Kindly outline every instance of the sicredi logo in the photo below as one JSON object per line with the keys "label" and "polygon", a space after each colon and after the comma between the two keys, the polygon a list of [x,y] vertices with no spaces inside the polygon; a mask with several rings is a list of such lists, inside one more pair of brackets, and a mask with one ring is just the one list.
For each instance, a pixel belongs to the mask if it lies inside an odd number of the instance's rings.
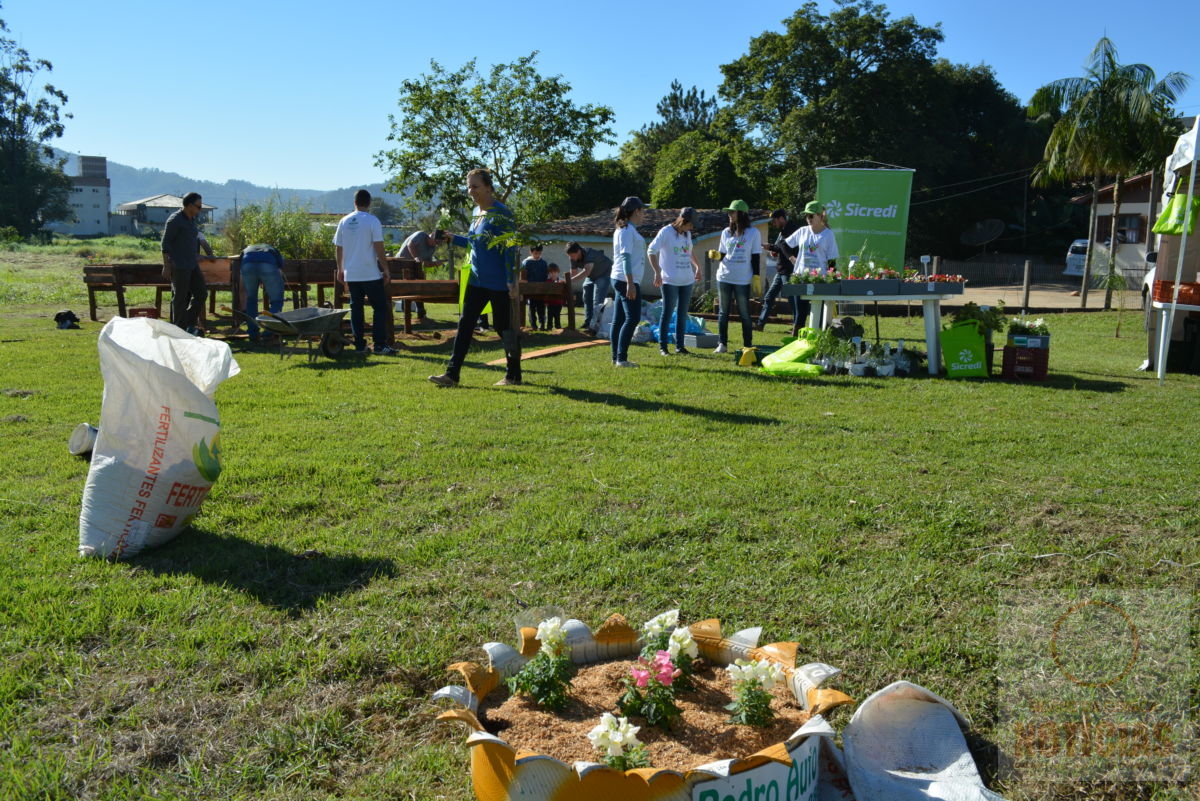
{"label": "sicredi logo", "polygon": [[894,204],[884,207],[877,207],[867,206],[854,202],[844,204],[837,200],[831,200],[824,203],[828,218],[833,219],[841,216],[850,217],[863,217],[896,218],[898,213],[898,205]]}

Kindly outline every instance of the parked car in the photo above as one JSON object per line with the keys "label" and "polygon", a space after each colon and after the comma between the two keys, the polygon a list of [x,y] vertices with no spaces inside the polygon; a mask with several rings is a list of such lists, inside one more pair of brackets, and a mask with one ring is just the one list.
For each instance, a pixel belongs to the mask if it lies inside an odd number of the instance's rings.
{"label": "parked car", "polygon": [[1156,265],[1157,255],[1157,251],[1149,251],[1146,256],[1146,271],[1142,281],[1142,288],[1143,306],[1148,308],[1146,305],[1146,298],[1151,297],[1155,278]]}
{"label": "parked car", "polygon": [[1065,269],[1063,274],[1069,276],[1083,276],[1088,248],[1088,239],[1076,239],[1070,244],[1066,257]]}

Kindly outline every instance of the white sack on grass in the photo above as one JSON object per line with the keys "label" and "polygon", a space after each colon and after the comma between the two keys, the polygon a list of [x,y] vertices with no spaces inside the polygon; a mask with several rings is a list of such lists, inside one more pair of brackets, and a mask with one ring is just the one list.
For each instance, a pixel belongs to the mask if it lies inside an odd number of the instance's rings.
{"label": "white sack on grass", "polygon": [[79,547],[80,555],[119,559],[131,557],[146,547],[157,546],[173,538],[191,522],[220,472],[219,415],[211,397],[220,383],[240,371],[227,343],[195,337],[166,322],[149,318],[115,318],[101,330],[98,345],[104,390],[98,434],[82,499]]}
{"label": "white sack on grass", "polygon": [[857,801],[926,801],[931,798],[949,801],[1003,801],[1002,797],[987,789],[983,784],[960,727],[969,725],[965,718],[945,699],[915,684],[900,680],[871,695],[859,707],[843,731],[846,771]]}

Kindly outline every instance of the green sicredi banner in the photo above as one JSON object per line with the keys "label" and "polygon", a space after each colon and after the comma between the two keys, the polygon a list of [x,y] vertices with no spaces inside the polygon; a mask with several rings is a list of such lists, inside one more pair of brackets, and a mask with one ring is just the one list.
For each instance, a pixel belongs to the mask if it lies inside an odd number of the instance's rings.
{"label": "green sicredi banner", "polygon": [[858,168],[824,167],[817,169],[817,199],[825,206],[829,225],[835,234],[840,255],[838,268],[844,270],[849,258],[862,250],[877,263],[882,262],[891,268],[900,269],[904,263],[910,196],[913,170],[893,168]]}

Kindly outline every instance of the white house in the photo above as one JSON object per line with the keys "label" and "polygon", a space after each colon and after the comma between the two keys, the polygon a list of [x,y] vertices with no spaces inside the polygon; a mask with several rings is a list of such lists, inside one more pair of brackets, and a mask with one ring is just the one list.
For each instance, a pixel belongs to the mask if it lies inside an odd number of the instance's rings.
{"label": "white house", "polygon": [[[118,205],[115,217],[121,217],[125,219],[114,222],[114,230],[119,226],[131,229],[133,233],[143,234],[149,231],[160,231],[169,216],[182,208],[182,197],[169,194],[160,194]],[[212,215],[217,207],[202,203],[202,210],[196,221],[198,225],[212,222]]]}
{"label": "white house", "polygon": [[[1120,195],[1120,209],[1117,228],[1117,249],[1116,270],[1126,276],[1130,286],[1138,286],[1146,270],[1146,258],[1148,250],[1152,250],[1154,235],[1149,231],[1155,221],[1151,211],[1151,186],[1153,173],[1148,172],[1125,179],[1122,183]],[[1091,205],[1094,198],[1097,205],[1097,222],[1096,241],[1100,244],[1093,255],[1092,275],[1102,275],[1107,272],[1108,242],[1111,236],[1112,217],[1114,209],[1113,199],[1115,184],[1108,184],[1094,194],[1090,192],[1073,198],[1071,202],[1080,205]]]}

